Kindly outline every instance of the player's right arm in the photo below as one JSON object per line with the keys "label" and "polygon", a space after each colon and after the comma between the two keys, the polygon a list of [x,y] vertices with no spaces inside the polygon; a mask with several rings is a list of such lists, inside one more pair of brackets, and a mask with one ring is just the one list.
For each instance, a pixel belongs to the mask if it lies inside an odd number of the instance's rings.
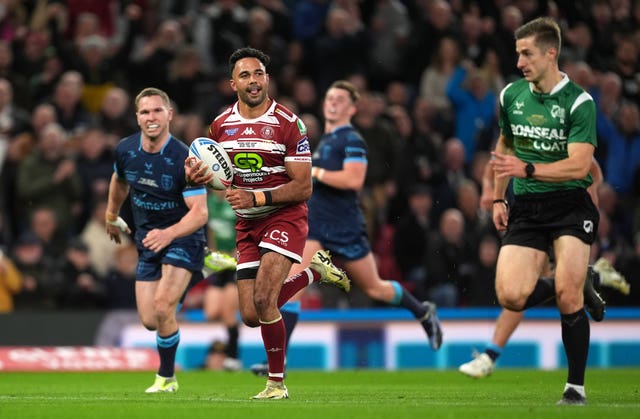
{"label": "player's right arm", "polygon": [[130,233],[130,229],[121,217],[119,217],[119,212],[121,207],[129,192],[129,186],[124,179],[120,179],[114,171],[111,178],[109,189],[107,208],[105,212],[105,219],[107,232],[112,240],[119,244],[121,242],[120,235],[121,232]]}

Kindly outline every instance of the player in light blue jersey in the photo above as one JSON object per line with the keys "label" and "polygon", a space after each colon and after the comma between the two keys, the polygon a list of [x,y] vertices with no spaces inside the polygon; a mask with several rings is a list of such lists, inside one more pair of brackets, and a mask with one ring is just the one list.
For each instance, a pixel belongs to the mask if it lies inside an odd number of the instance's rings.
{"label": "player in light blue jersey", "polygon": [[131,232],[124,220],[118,215],[125,198],[130,194],[135,232],[135,239],[139,256],[136,277],[136,298],[139,317],[146,328],[157,332],[156,337],[160,363],[154,384],[146,390],[147,393],[174,392],[178,390],[178,383],[175,377],[175,355],[180,339],[179,327],[176,318],[176,308],[189,283],[194,272],[200,272],[203,265],[205,242],[204,226],[208,219],[206,187],[188,185],[185,178],[184,162],[188,155],[188,147],[168,132],[173,113],[167,93],[155,88],[144,88],[135,99],[137,121],[141,131],[121,140],[116,149],[115,171],[110,182],[108,204],[105,216],[108,235],[116,242],[120,244],[120,234]]}

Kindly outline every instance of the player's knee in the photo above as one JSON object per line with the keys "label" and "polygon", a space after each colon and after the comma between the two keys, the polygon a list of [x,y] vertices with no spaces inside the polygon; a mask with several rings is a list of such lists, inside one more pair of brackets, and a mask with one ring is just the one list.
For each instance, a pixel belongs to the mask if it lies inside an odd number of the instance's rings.
{"label": "player's knee", "polygon": [[557,304],[561,311],[570,312],[574,312],[581,308],[584,303],[583,294],[581,290],[563,288],[559,288],[556,293],[556,300]]}
{"label": "player's knee", "polygon": [[157,322],[154,316],[142,316],[141,318],[141,322],[144,328],[145,327],[148,331],[153,331],[157,330]]}
{"label": "player's knee", "polygon": [[520,296],[503,293],[498,292],[497,296],[499,302],[502,307],[507,309],[513,311],[519,312],[524,310],[526,299]]}
{"label": "player's knee", "polygon": [[249,315],[241,314],[242,323],[246,325],[246,326],[254,328],[259,326],[260,324],[258,319],[257,316],[253,315]]}

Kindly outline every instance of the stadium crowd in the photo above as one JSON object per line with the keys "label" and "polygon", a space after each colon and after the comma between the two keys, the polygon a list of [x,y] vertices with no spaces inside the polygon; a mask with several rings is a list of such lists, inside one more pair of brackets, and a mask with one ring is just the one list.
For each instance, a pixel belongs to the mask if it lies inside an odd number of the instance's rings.
{"label": "stadium crowd", "polygon": [[[321,135],[320,96],[337,78],[355,82],[363,95],[353,121],[369,146],[369,166],[362,201],[370,238],[381,276],[399,280],[418,298],[431,300],[442,306],[495,306],[494,274],[500,240],[480,194],[482,174],[498,132],[497,115],[499,93],[506,84],[518,77],[512,30],[536,16],[554,16],[564,31],[560,68],[591,93],[597,104],[598,159],[605,179],[599,191],[600,225],[591,261],[605,256],[631,283],[631,295],[602,292],[609,305],[640,305],[640,154],[640,0],[547,1],[543,0],[148,0],[57,0],[2,1],[0,22],[0,312],[31,309],[134,308],[135,246],[129,242],[119,246],[111,243],[103,225],[108,184],[113,168],[113,150],[120,139],[138,130],[130,96],[146,86],[160,87],[174,100],[173,135],[186,141],[204,135],[212,118],[237,98],[228,83],[227,59],[232,51],[247,44],[270,54],[271,95],[303,118],[313,147]],[[302,303],[310,307],[370,306],[374,303],[356,291],[346,299],[327,289],[311,289]]]}

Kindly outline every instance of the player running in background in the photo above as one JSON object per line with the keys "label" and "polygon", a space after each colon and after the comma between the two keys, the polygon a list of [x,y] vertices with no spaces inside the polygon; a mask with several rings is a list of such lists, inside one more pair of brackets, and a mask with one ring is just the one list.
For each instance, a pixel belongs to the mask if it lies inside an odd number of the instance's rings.
{"label": "player running in background", "polygon": [[[237,94],[238,101],[217,116],[210,126],[210,137],[224,147],[233,163],[234,176],[233,187],[226,189],[225,197],[238,216],[236,224],[237,274],[240,310],[243,321],[249,327],[260,327],[269,366],[268,378],[265,390],[252,397],[256,399],[288,399],[288,391],[284,383],[284,368],[286,335],[283,321],[279,308],[300,290],[313,282],[330,282],[347,291],[351,288],[349,280],[343,272],[334,266],[326,252],[317,252],[313,257],[309,267],[298,274],[287,278],[293,263],[300,263],[308,230],[308,212],[306,202],[311,193],[311,153],[305,125],[297,116],[268,96],[269,78],[267,71],[269,57],[261,51],[251,48],[240,48],[229,57],[230,85]],[[212,179],[212,175],[206,175],[207,167],[203,161],[187,159],[184,163],[189,182],[204,184]]]}
{"label": "player running in background", "polygon": [[207,221],[206,189],[201,186],[191,186],[186,183],[183,161],[188,157],[188,147],[181,141],[173,137],[169,131],[173,113],[167,93],[155,88],[145,88],[136,96],[135,103],[137,122],[141,131],[121,140],[116,148],[115,171],[110,181],[107,210],[105,215],[107,232],[113,241],[120,243],[120,233],[130,233],[130,229],[118,214],[126,197],[130,194],[135,230],[135,240],[139,255],[135,289],[138,314],[145,328],[155,331],[160,364],[154,383],[145,393],[174,392],[178,391],[178,383],[175,377],[175,355],[180,339],[179,326],[176,319],[176,308],[190,281],[193,272],[199,272],[202,268],[205,244],[204,226]]}
{"label": "player running in background", "polygon": [[[500,133],[491,163],[495,176],[493,220],[498,231],[506,231],[498,257],[496,272],[496,292],[501,306],[514,311],[521,311],[555,297],[561,319],[562,338],[568,362],[568,375],[560,404],[586,404],[584,381],[589,343],[590,325],[585,311],[583,294],[590,250],[598,228],[599,214],[586,189],[593,182],[589,171],[596,143],[595,120],[595,104],[591,96],[559,70],[558,65],[561,43],[561,31],[556,22],[549,18],[537,18],[515,30],[517,65],[525,77],[506,86],[500,94]],[[539,278],[546,263],[550,247],[555,257],[555,287]],[[505,198],[508,182],[513,178],[514,205],[509,207]]]}
{"label": "player running in background", "polygon": [[[442,331],[434,302],[420,302],[397,281],[380,278],[366,233],[365,220],[359,205],[358,196],[364,184],[367,168],[367,144],[351,123],[351,119],[356,113],[359,94],[354,84],[341,80],[333,83],[326,92],[323,104],[323,111],[325,122],[324,133],[313,155],[313,192],[308,202],[309,212],[309,235],[304,248],[302,267],[309,262],[316,252],[325,249],[340,259],[350,279],[372,299],[408,309],[419,322],[427,334],[431,348],[438,351],[442,343]],[[251,369],[254,374],[263,375],[265,371],[264,365],[256,364]],[[298,272],[298,266],[293,266],[293,273]],[[293,331],[292,326],[287,332],[289,337]]]}
{"label": "player running in background", "polygon": [[[474,354],[474,359],[459,366],[459,371],[468,376],[475,378],[489,377],[495,368],[496,362],[511,336],[520,323],[524,315],[524,311],[519,312],[503,309],[496,321],[492,339],[483,352]],[[610,264],[606,259],[600,258],[589,270],[595,287],[605,286],[613,288],[626,295],[630,293],[630,286],[623,277]],[[491,166],[487,163],[482,181],[481,207],[487,211],[491,210],[493,198],[493,181],[494,177]],[[604,316],[604,304],[597,294],[585,295],[585,305],[595,321],[601,321]],[[594,181],[587,189],[596,207],[598,203],[597,189],[602,182],[602,173],[597,161],[593,158],[590,172]]]}

